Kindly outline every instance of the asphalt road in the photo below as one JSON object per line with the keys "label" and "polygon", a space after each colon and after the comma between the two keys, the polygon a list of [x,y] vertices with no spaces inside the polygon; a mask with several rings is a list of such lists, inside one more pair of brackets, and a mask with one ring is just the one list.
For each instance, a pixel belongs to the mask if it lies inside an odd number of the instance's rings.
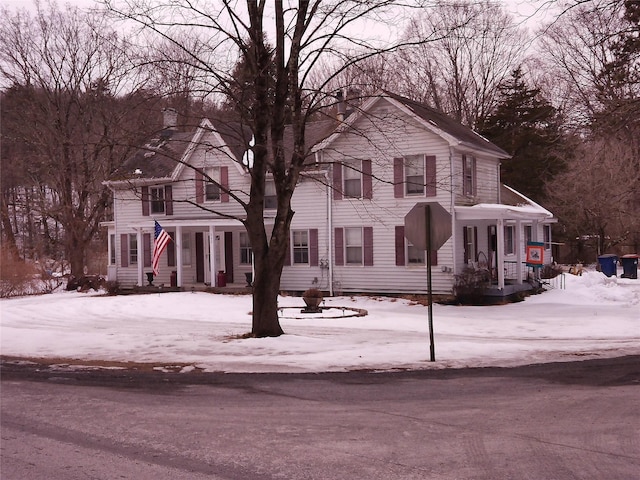
{"label": "asphalt road", "polygon": [[518,479],[546,480],[585,479],[640,479],[640,356],[614,359],[542,365],[508,369],[473,369],[383,373],[359,372],[343,374],[176,374],[130,371],[75,371],[3,362],[1,389],[1,452],[0,475],[2,480],[163,479],[457,479]]}

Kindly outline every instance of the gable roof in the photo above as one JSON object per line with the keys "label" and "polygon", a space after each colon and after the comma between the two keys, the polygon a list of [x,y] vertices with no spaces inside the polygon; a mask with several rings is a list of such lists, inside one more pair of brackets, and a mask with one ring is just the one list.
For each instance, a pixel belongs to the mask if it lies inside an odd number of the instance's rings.
{"label": "gable roof", "polygon": [[384,95],[402,105],[414,113],[417,117],[441,130],[457,140],[460,145],[487,151],[495,156],[502,158],[510,158],[511,156],[505,151],[491,142],[487,139],[468,127],[463,125],[442,112],[426,105],[387,91],[383,91]]}
{"label": "gable roof", "polygon": [[178,161],[185,153],[193,136],[193,132],[180,132],[170,129],[165,129],[158,135],[152,138],[124,162],[109,178],[111,182],[115,181],[128,180],[135,178],[155,179],[166,178],[170,176]]}
{"label": "gable roof", "polygon": [[471,129],[461,124],[444,113],[426,105],[384,90],[368,98],[355,114],[350,115],[332,135],[315,148],[319,150],[328,147],[341,133],[349,128],[369,109],[377,102],[383,98],[417,120],[425,128],[442,138],[451,146],[479,151],[496,158],[511,158],[508,153]]}
{"label": "gable roof", "polygon": [[223,146],[227,148],[233,158],[239,164],[252,136],[250,129],[237,123],[214,122],[205,119],[196,130],[181,132],[171,129],[164,129],[141,147],[118,168],[110,177],[109,182],[127,181],[132,179],[153,180],[169,180],[183,167],[183,163],[192,149],[199,141],[205,131],[213,132],[219,135]]}

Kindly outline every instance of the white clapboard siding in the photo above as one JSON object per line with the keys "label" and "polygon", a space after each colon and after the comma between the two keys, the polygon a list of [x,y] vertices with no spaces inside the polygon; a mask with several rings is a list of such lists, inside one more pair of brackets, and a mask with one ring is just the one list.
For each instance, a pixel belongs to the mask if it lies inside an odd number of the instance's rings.
{"label": "white clapboard siding", "polygon": [[[323,160],[327,162],[347,162],[352,159],[370,159],[372,163],[372,199],[353,199],[345,198],[332,201],[333,227],[373,227],[373,266],[349,265],[334,267],[334,282],[337,291],[407,293],[424,293],[427,288],[426,266],[396,266],[395,227],[404,225],[404,217],[417,202],[438,202],[449,211],[451,207],[450,164],[450,147],[445,141],[409,117],[400,116],[382,102],[380,107],[356,123],[353,134],[345,134],[338,139],[325,151]],[[416,196],[401,198],[394,198],[394,159],[407,155],[427,155],[436,157],[436,196]],[[438,252],[438,264],[432,268],[433,292],[446,294],[451,293],[452,283],[451,269],[453,261],[451,242],[447,242]],[[449,272],[442,272],[443,266],[449,266]]]}
{"label": "white clapboard siding", "polygon": [[[327,198],[330,192],[326,183],[326,176],[320,176],[316,178],[303,178],[297,186],[292,199],[292,209],[294,213],[291,225],[291,231],[318,229],[318,257],[320,265],[329,261],[329,243],[330,239]],[[329,291],[328,268],[303,264],[295,264],[291,261],[291,265],[285,266],[281,280],[281,289],[289,291],[302,291],[310,287],[314,287]],[[291,238],[289,243],[290,257],[293,259]]]}

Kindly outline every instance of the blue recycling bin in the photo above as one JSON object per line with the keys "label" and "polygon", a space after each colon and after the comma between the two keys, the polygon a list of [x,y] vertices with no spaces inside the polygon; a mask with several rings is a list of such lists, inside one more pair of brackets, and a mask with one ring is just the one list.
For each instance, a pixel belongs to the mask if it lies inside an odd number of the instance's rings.
{"label": "blue recycling bin", "polygon": [[598,257],[599,264],[600,266],[600,270],[608,277],[612,277],[610,276],[616,275],[618,257],[614,254],[606,254]]}
{"label": "blue recycling bin", "polygon": [[637,279],[638,277],[638,260],[640,255],[634,254],[628,254],[622,256],[620,260],[622,265],[623,271],[622,278]]}

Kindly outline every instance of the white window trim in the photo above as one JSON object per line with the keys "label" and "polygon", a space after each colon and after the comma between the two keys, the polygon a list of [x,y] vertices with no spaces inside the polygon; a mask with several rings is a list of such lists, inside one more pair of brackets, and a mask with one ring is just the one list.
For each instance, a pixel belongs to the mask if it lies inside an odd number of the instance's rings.
{"label": "white window trim", "polygon": [[[248,234],[246,231],[240,231],[239,234],[239,259],[240,265],[253,265],[253,254],[252,249],[250,245]],[[247,257],[248,261],[243,263],[243,256],[241,251],[246,250],[248,254]],[[246,237],[247,244],[243,246],[242,237]]]}
{"label": "white window trim", "polygon": [[[469,197],[473,197],[475,192],[476,188],[477,179],[475,174],[477,169],[475,168],[476,162],[476,157],[469,155],[462,155],[462,183],[463,195]],[[466,180],[469,179],[469,182]]]}
{"label": "white window trim", "polygon": [[[310,265],[310,239],[309,230],[301,229],[291,230],[291,265],[303,265],[307,266]],[[306,244],[301,246],[296,246],[295,241],[295,233],[304,233],[306,236]],[[295,252],[296,254],[296,249],[305,249],[307,261],[305,262],[297,262]]]}
{"label": "white window trim", "polygon": [[[273,179],[266,179],[265,183],[264,208],[269,210],[273,210],[277,209],[277,191],[275,187],[275,183]],[[275,200],[275,205],[273,206],[268,206],[266,202],[267,198],[274,198]],[[267,195],[267,187],[273,185],[273,189],[274,193],[273,195]]]}
{"label": "white window trim", "polygon": [[[222,191],[219,185],[221,180],[220,167],[207,167],[205,170],[207,177],[205,177],[204,190],[204,197],[206,202],[210,202],[217,203],[221,202],[222,195]],[[209,198],[208,191],[207,191],[210,186],[218,188],[217,198]]]}
{"label": "white window trim", "polygon": [[422,262],[420,263],[410,262],[409,247],[414,247],[409,240],[405,238],[405,266],[410,267],[424,267],[426,264],[426,252],[423,250],[418,250],[422,252]]}
{"label": "white window trim", "polygon": [[[424,197],[426,190],[426,156],[423,154],[419,154],[415,155],[407,155],[404,157],[403,168],[403,178],[405,187],[404,190],[405,197]],[[422,175],[422,179],[421,183],[409,182],[408,169],[409,165],[407,165],[415,160],[421,163]],[[409,190],[410,186],[421,186],[421,192],[410,192]],[[419,176],[415,175],[416,179]]]}
{"label": "white window trim", "polygon": [[[164,187],[153,186],[149,188],[149,202],[150,200],[149,212],[154,215],[165,214],[166,212],[166,203],[165,192]],[[154,210],[154,205],[161,204],[161,210]],[[154,192],[159,192],[160,195],[156,195],[158,199],[155,199]]]}
{"label": "white window trim", "polygon": [[[192,249],[192,241],[191,232],[182,232],[182,242],[181,246],[182,252],[182,256],[181,260],[183,266],[192,266],[192,258],[193,254]],[[187,240],[185,243],[185,238]]]}
{"label": "white window trim", "polygon": [[[129,266],[137,266],[140,255],[137,235],[136,233],[130,233],[128,239],[128,257],[129,263],[128,261]],[[133,254],[134,250],[132,247],[132,240],[135,240],[135,259],[133,258]]]}
{"label": "white window trim", "polygon": [[[362,160],[353,160],[348,162],[344,162],[343,167],[342,184],[343,198],[358,199],[363,199],[363,194],[364,188],[363,181],[362,164]],[[358,196],[349,195],[347,191],[347,181],[355,181],[358,180],[359,184],[359,189],[360,191]],[[348,178],[349,174],[353,176],[352,178]]]}
{"label": "white window trim", "polygon": [[[517,246],[516,245],[516,225],[504,225],[504,247],[503,251],[505,256],[515,255]],[[507,231],[511,231],[512,233],[509,240],[509,235],[507,235]]]}
{"label": "white window trim", "polygon": [[[344,227],[344,262],[345,266],[364,266],[364,232],[362,227]],[[350,230],[360,230],[360,245],[349,245],[347,240],[348,236],[347,232]],[[348,254],[349,248],[360,248],[360,262],[350,262]]]}

